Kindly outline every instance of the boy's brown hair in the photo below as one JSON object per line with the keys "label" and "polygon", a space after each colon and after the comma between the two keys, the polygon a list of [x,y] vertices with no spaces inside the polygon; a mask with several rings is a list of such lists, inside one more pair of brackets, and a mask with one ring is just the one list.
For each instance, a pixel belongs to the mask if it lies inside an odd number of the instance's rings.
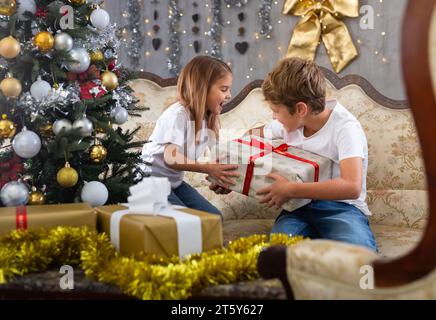
{"label": "boy's brown hair", "polygon": [[317,114],[322,112],[325,107],[326,86],[324,76],[321,70],[314,62],[297,58],[286,58],[279,62],[273,70],[266,78],[263,83],[262,88],[266,101],[276,104],[282,104],[286,106],[291,115],[296,112],[296,104],[299,102],[305,102],[310,108],[312,113]]}

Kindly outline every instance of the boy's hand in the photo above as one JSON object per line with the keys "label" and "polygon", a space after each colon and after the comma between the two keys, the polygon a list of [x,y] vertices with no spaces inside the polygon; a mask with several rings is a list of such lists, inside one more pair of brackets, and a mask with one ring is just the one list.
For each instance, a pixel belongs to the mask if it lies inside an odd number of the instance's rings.
{"label": "boy's hand", "polygon": [[270,173],[266,177],[276,180],[272,184],[257,191],[256,194],[258,195],[262,195],[264,196],[260,199],[260,203],[266,203],[269,208],[274,207],[279,208],[287,201],[291,198],[290,193],[290,189],[294,183],[289,182],[286,178],[276,173]]}
{"label": "boy's hand", "polygon": [[216,184],[212,183],[209,187],[209,189],[213,191],[217,194],[229,194],[233,190],[227,189]]}

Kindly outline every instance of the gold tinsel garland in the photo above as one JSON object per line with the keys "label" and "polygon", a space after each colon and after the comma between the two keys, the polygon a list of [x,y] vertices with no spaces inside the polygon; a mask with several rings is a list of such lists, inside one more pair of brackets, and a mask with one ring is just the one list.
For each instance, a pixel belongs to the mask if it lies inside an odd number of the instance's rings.
{"label": "gold tinsel garland", "polygon": [[182,261],[176,256],[166,258],[153,254],[142,253],[127,257],[121,256],[112,246],[106,234],[91,232],[85,227],[80,228],[66,227],[59,227],[49,230],[13,231],[0,239],[0,284],[12,278],[31,272],[41,272],[52,266],[69,265],[83,269],[86,275],[98,281],[118,286],[127,294],[142,299],[184,299],[208,286],[222,284],[226,284],[257,279],[259,277],[256,267],[258,255],[263,248],[272,245],[279,244],[290,245],[302,240],[302,237],[291,237],[284,235],[255,235],[239,239],[231,243],[224,249],[209,251],[190,256]]}

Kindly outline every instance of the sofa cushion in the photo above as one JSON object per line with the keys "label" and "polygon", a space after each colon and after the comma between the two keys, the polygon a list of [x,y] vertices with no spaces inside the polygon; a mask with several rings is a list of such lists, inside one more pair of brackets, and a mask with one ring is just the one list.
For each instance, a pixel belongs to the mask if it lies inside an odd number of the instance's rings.
{"label": "sofa cushion", "polygon": [[373,224],[379,224],[388,225],[396,227],[405,227],[417,229],[421,229],[425,227],[427,219],[428,209],[428,192],[423,190],[369,190],[367,194],[367,202],[370,209],[374,214],[369,218]]}
{"label": "sofa cushion", "polygon": [[377,245],[382,256],[389,257],[397,257],[401,256],[405,254],[415,247],[421,238],[423,234],[423,230],[419,229],[406,228],[402,227],[395,227],[386,225],[382,225],[372,224],[371,228],[376,238]]}
{"label": "sofa cushion", "polygon": [[[375,236],[379,249],[381,255],[387,257],[398,257],[410,251],[418,242],[422,236],[423,232],[421,229],[406,228],[383,225],[372,224],[371,228]],[[224,243],[226,244],[230,241],[235,240],[241,237],[246,237],[255,234],[269,234],[274,223],[274,219],[245,219],[243,220],[232,220],[224,221],[223,226],[223,235]]]}

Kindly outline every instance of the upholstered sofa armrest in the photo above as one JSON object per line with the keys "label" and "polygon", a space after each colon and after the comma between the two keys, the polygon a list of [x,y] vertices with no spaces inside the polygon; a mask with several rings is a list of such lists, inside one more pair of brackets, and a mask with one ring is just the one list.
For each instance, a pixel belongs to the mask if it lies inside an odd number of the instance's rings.
{"label": "upholstered sofa armrest", "polygon": [[288,298],[293,298],[294,294],[293,282],[298,281],[300,273],[309,274],[316,278],[329,279],[329,281],[340,282],[356,288],[359,288],[362,277],[371,267],[373,261],[378,258],[378,255],[366,248],[335,241],[325,240],[305,240],[293,246],[274,246],[266,249],[260,253],[258,261],[258,271],[261,276],[266,279],[277,278],[281,280],[286,290]]}

